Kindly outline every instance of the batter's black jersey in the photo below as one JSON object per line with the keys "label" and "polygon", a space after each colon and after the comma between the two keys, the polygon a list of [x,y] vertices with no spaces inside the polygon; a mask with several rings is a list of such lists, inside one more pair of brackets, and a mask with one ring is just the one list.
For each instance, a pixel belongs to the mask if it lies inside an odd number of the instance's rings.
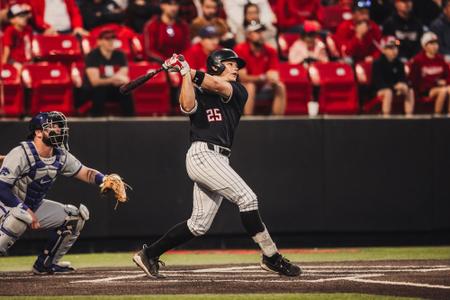
{"label": "batter's black jersey", "polygon": [[218,94],[196,87],[195,92],[197,103],[197,109],[194,113],[190,115],[191,127],[190,132],[191,142],[200,141],[208,142],[231,149],[235,131],[239,123],[240,118],[243,112],[245,104],[247,100],[248,94],[243,85],[237,82],[229,82],[232,86],[232,94],[230,99],[224,99]]}

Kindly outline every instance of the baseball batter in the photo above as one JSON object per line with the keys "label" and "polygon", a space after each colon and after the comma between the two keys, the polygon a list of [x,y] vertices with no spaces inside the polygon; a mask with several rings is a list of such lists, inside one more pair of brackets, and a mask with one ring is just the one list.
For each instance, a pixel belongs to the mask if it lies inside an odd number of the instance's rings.
{"label": "baseball batter", "polygon": [[248,96],[247,91],[238,81],[238,69],[245,67],[245,61],[238,57],[236,53],[229,49],[222,49],[214,52],[207,58],[207,74],[198,70],[191,70],[184,58],[175,54],[170,59],[166,60],[165,65],[172,69],[179,71],[183,77],[180,98],[181,110],[190,117],[190,129],[191,145],[186,156],[187,173],[194,183],[192,215],[189,219],[175,226],[157,241],[150,246],[144,245],[142,250],[134,255],[133,260],[148,276],[158,278],[163,277],[159,272],[160,262],[159,257],[165,252],[190,240],[195,237],[203,235],[208,231],[224,197],[238,206],[243,226],[249,234],[262,250],[262,257],[261,268],[288,276],[298,276],[301,272],[300,268],[287,260],[280,254],[267,229],[261,219],[258,209],[258,203],[256,195],[238,174],[228,165],[234,136]]}
{"label": "baseball batter", "polygon": [[32,118],[29,124],[30,133],[27,140],[11,150],[4,158],[0,171],[0,255],[6,255],[7,251],[15,242],[29,227],[34,230],[41,229],[51,229],[51,237],[47,246],[37,258],[33,266],[33,273],[37,275],[70,272],[75,269],[68,263],[59,263],[62,256],[66,254],[76,241],[85,223],[89,218],[89,211],[82,203],[78,208],[72,205],[64,205],[60,203],[45,199],[45,196],[59,175],[76,178],[85,182],[102,186],[110,181],[108,178],[113,175],[105,175],[95,170],[82,165],[80,161],[68,151],[68,144],[69,130],[65,116],[59,112],[53,111],[40,113]]}

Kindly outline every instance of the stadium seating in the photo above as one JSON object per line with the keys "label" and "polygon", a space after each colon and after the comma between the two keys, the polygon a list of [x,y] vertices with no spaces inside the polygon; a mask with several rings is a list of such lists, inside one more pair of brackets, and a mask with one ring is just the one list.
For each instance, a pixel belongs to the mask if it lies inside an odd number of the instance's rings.
{"label": "stadium seating", "polygon": [[280,63],[280,75],[281,81],[285,83],[286,87],[287,97],[287,101],[286,114],[290,115],[295,114],[307,114],[307,103],[311,100],[312,96],[312,86],[309,80],[307,70],[301,65],[294,65],[286,63]]}
{"label": "stadium seating", "polygon": [[[135,90],[133,93],[136,115],[144,116],[147,115],[164,115],[170,113],[170,93],[166,74],[163,72],[160,73],[148,81],[142,86]],[[146,62],[141,62],[137,63],[129,63],[129,74],[130,78],[135,78],[148,72],[159,68],[159,65]]]}
{"label": "stadium seating", "polygon": [[73,107],[72,84],[69,72],[64,65],[56,63],[41,63],[26,65],[22,72],[22,76],[23,82],[27,88],[31,88],[31,94],[30,113],[35,114],[41,111],[48,111],[57,110],[62,112],[65,114],[71,114],[73,111]]}
{"label": "stadium seating", "polygon": [[288,59],[289,51],[290,48],[299,37],[299,33],[279,33],[277,41],[279,49],[279,52],[282,59],[286,60]]}
{"label": "stadium seating", "polygon": [[82,53],[81,49],[80,44],[76,37],[72,35],[61,35],[51,36],[37,35],[33,38],[32,45],[32,51],[33,55],[37,60],[53,62],[61,62],[68,65],[75,61],[80,61],[82,58]]}
{"label": "stadium seating", "polygon": [[23,87],[21,83],[20,73],[16,68],[11,65],[4,64],[1,67],[0,73],[2,82],[2,86],[0,88],[0,96],[2,99],[0,97],[0,114],[8,116],[17,116],[21,115],[24,111],[24,104],[23,97],[24,99]]}
{"label": "stadium seating", "polygon": [[356,113],[358,109],[357,92],[357,88],[352,67],[347,64],[336,62],[332,62],[328,63],[317,63],[312,65],[309,69],[309,74],[313,84],[320,85],[319,106],[319,112],[325,114],[352,114]]}

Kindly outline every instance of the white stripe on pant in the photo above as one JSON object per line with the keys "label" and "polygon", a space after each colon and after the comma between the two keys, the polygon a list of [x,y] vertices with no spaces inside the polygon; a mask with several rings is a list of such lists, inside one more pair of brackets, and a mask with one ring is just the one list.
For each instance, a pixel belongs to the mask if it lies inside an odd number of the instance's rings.
{"label": "white stripe on pant", "polygon": [[215,151],[209,149],[205,142],[193,142],[186,156],[186,166],[189,177],[194,181],[193,202],[193,209],[192,214],[187,224],[192,233],[197,236],[205,234],[210,227],[224,197],[237,205],[241,212],[249,211],[258,209],[258,204],[256,195],[238,174],[232,168],[229,164],[229,158]]}

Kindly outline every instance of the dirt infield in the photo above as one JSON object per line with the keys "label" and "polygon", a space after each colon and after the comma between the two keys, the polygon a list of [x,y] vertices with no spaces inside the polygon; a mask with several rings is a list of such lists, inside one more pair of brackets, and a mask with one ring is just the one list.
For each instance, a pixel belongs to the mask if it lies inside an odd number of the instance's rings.
{"label": "dirt infield", "polygon": [[35,276],[28,272],[10,272],[0,273],[1,295],[9,296],[14,295],[100,295],[149,294],[247,293],[259,293],[320,292],[325,293],[346,292],[385,295],[405,296],[436,299],[450,299],[450,260],[423,261],[383,261],[324,263],[309,263],[301,264],[304,274],[297,278],[285,278],[262,270],[256,265],[224,265],[163,268],[162,273],[168,277],[162,280],[149,279],[138,268],[125,268],[81,269],[72,274],[53,276]]}

